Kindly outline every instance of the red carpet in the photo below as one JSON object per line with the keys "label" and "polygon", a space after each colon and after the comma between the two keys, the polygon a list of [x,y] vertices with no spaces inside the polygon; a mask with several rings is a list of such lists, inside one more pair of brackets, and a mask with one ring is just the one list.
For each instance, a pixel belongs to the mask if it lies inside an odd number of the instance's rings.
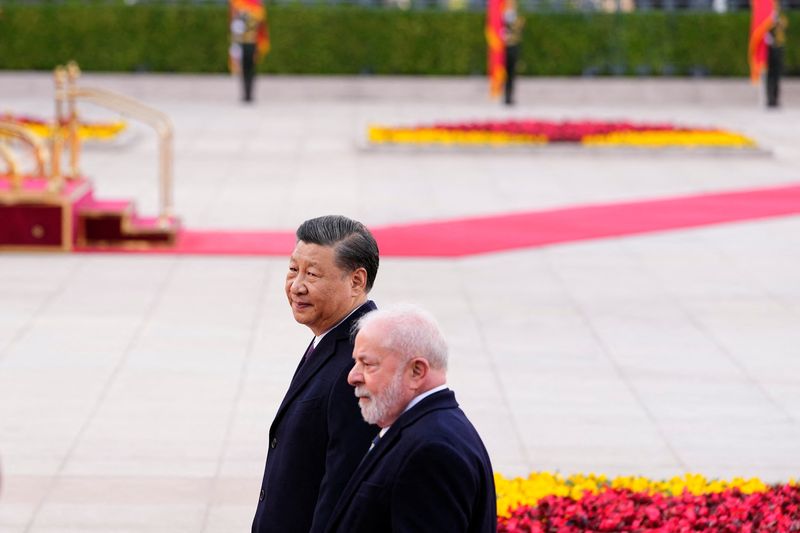
{"label": "red carpet", "polygon": [[[800,185],[616,203],[589,205],[513,214],[455,219],[423,223],[415,223],[371,228],[378,242],[383,257],[455,257],[594,239],[629,235],[800,214]],[[208,255],[287,255],[294,246],[294,231],[199,231],[185,230],[180,235],[176,246],[170,249],[130,250],[125,252]],[[78,249],[82,252],[101,252],[97,249]]]}

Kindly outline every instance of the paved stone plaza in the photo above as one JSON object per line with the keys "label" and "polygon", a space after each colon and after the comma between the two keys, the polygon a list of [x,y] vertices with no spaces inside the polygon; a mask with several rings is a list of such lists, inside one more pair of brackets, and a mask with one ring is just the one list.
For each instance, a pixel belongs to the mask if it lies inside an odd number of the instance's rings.
{"label": "paved stone plaza", "polygon": [[[538,470],[644,475],[661,478],[692,471],[713,477],[758,476],[768,482],[800,477],[800,217],[785,217],[451,259],[384,259],[372,295],[379,305],[410,300],[430,309],[440,320],[451,343],[450,385],[484,438],[496,471],[512,477]],[[176,127],[176,210],[190,229],[292,229],[308,217],[340,212],[374,226],[797,183],[800,173],[800,82],[785,83],[784,109],[770,112],[760,107],[758,91],[743,80],[522,80],[518,106],[509,110],[487,101],[483,79],[260,78],[256,106],[240,105],[236,80],[226,77],[86,75],[82,83],[124,92],[170,114]],[[258,495],[270,422],[311,334],[293,321],[283,294],[285,257],[3,254],[0,263],[0,533],[129,532],[227,532],[248,530]],[[769,153],[720,155],[566,151],[384,152],[363,149],[366,125],[502,118],[612,118],[720,127],[750,135]],[[83,166],[103,198],[136,198],[140,211],[155,213],[157,186],[154,134],[136,124],[112,146],[87,146]],[[52,117],[52,86],[48,74],[0,73],[0,111]],[[112,116],[87,105],[88,117]]]}

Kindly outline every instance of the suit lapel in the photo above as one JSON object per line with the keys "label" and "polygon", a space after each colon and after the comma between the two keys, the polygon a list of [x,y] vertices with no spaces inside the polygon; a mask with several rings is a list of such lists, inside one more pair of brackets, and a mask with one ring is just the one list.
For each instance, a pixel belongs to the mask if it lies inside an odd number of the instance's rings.
{"label": "suit lapel", "polygon": [[321,341],[308,361],[299,363],[288,390],[276,414],[275,423],[281,418],[286,409],[294,399],[303,389],[305,385],[319,370],[324,364],[329,359],[334,355],[335,351],[336,340],[329,333]]}
{"label": "suit lapel", "polygon": [[400,416],[376,445],[372,451],[368,452],[355,471],[343,492],[331,516],[330,524],[333,524],[347,506],[361,483],[385,455],[395,447],[400,439],[404,430],[428,414],[436,410],[457,408],[458,404],[455,399],[454,393],[448,388],[431,395]]}
{"label": "suit lapel", "polygon": [[335,355],[337,343],[341,340],[348,341],[353,323],[364,314],[377,308],[372,301],[368,301],[357,309],[346,319],[327,334],[323,338],[315,349],[309,360],[304,363],[300,362],[287,392],[276,414],[272,427],[275,427],[291,403],[313,377],[325,364],[330,359]]}

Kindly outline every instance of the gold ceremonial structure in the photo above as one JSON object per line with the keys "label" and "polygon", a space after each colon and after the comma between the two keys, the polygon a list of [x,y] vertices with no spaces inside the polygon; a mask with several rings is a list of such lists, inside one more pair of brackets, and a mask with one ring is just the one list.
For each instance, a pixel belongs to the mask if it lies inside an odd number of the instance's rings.
{"label": "gold ceremonial structure", "polygon": [[[54,68],[55,118],[48,143],[19,123],[0,119],[0,181],[0,194],[0,221],[12,228],[0,236],[0,249],[26,250],[31,249],[52,249],[71,250],[75,246],[95,245],[113,247],[146,246],[172,244],[176,238],[179,222],[173,213],[173,126],[167,115],[132,98],[108,90],[78,85],[81,70],[75,62]],[[132,202],[105,202],[94,199],[92,183],[80,174],[81,143],[78,105],[80,101],[90,102],[153,127],[158,137],[158,186],[159,210],[157,218],[146,219],[137,216]],[[35,166],[33,172],[23,173],[20,162],[8,143],[9,139],[30,149]],[[59,212],[55,219],[52,209]],[[62,168],[68,160],[68,169]]]}
{"label": "gold ceremonial structure", "polygon": [[[134,99],[105,89],[82,87],[78,86],[77,81],[80,75],[80,70],[76,62],[70,62],[66,67],[60,66],[55,69],[55,108],[57,124],[67,124],[67,135],[66,144],[70,152],[70,177],[77,177],[80,173],[80,139],[78,133],[79,120],[77,110],[77,100],[85,100],[140,121],[152,127],[157,133],[159,140],[159,201],[160,209],[159,218],[164,226],[174,214],[172,194],[173,180],[173,156],[172,152],[173,134],[173,126],[167,115]],[[61,173],[60,165],[61,155],[64,145],[59,128],[55,128],[52,142],[53,162],[51,175],[55,180]]]}
{"label": "gold ceremonial structure", "polygon": [[[47,149],[39,138],[20,125],[10,122],[0,121],[0,137],[13,138],[28,146],[32,149],[36,163],[36,173],[43,176],[46,172],[47,153]],[[22,178],[17,160],[10,149],[4,144],[0,144],[0,157],[6,162],[8,169],[8,173],[11,179],[11,191],[17,193],[20,191],[22,184]],[[50,182],[50,191],[55,191],[57,188],[54,182]]]}

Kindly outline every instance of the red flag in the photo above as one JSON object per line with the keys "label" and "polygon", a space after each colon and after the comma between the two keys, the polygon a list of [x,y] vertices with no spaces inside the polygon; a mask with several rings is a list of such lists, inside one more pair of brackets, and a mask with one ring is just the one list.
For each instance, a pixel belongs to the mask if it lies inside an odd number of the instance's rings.
{"label": "red flag", "polygon": [[762,72],[766,64],[767,56],[767,47],[765,37],[767,33],[773,25],[775,14],[775,5],[774,0],[751,0],[751,21],[748,56],[750,68],[751,82],[758,83]]}
{"label": "red flag", "polygon": [[270,51],[271,45],[269,36],[269,32],[267,20],[267,12],[260,0],[258,2],[261,8],[261,16],[258,31],[257,40],[258,62]]}
{"label": "red flag", "polygon": [[489,78],[490,88],[490,94],[492,98],[497,98],[500,94],[506,79],[505,60],[505,46],[503,36],[503,15],[505,7],[505,0],[489,0],[487,6],[487,12],[485,32],[488,48],[488,54],[487,73]]}

